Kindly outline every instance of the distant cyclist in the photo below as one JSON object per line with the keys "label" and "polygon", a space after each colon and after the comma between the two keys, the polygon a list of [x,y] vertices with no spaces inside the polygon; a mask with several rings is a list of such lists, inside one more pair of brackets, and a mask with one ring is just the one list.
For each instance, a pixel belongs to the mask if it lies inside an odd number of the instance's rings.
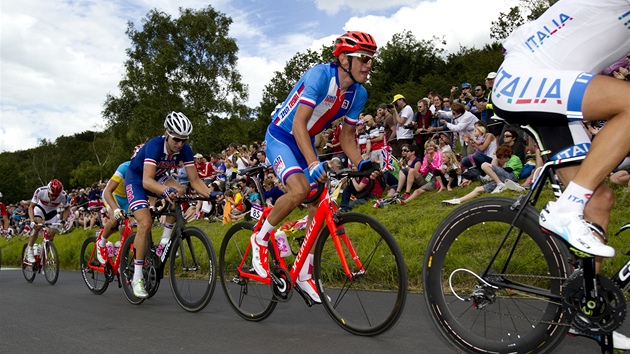
{"label": "distant cyclist", "polygon": [[[355,138],[355,126],[367,100],[367,91],[362,85],[367,80],[377,48],[374,38],[370,34],[354,31],[343,34],[335,40],[333,54],[336,58],[334,63],[317,65],[305,72],[282,105],[274,114],[266,134],[266,154],[276,174],[287,187],[287,193],[279,198],[259,232],[252,235],[251,241],[253,252],[253,266],[258,275],[266,277],[268,272],[267,257],[267,243],[273,229],[305,199],[317,181],[325,181],[324,162],[320,162],[314,146],[314,137],[336,119],[344,117],[340,140],[341,146],[352,163],[360,169],[372,164],[370,160],[361,161],[361,156]],[[312,298],[314,302],[322,303],[311,276],[314,255],[310,254],[295,283]],[[309,223],[314,215],[317,207],[315,202],[309,206]]]}
{"label": "distant cyclist", "polygon": [[[68,207],[68,198],[66,193],[63,189],[62,183],[58,179],[53,179],[45,186],[39,187],[34,193],[29,206],[28,213],[31,222],[30,226],[31,230],[27,248],[27,260],[30,264],[35,262],[33,251],[33,246],[37,238],[42,227],[41,224],[45,222],[52,223],[56,223],[67,219],[70,211]],[[56,230],[52,229],[49,235],[51,240],[55,237]],[[60,219],[58,212],[62,208],[63,213]]]}
{"label": "distant cyclist", "polygon": [[[101,264],[105,264],[109,255],[106,246],[107,240],[112,234],[120,219],[124,217],[129,211],[127,197],[125,191],[125,175],[131,161],[129,160],[120,164],[114,174],[109,180],[105,188],[102,193],[103,200],[109,216],[103,228],[103,231],[96,243],[97,247],[97,258]],[[135,146],[131,159],[133,159],[143,144]]]}
{"label": "distant cyclist", "polygon": [[8,212],[6,208],[5,204],[2,203],[2,193],[0,193],[0,219],[1,229],[0,233],[3,235],[9,235],[9,230],[8,232],[9,224],[9,219]]}
{"label": "distant cyclist", "polygon": [[[168,172],[177,167],[180,160],[184,162],[184,166],[188,174],[191,186],[200,194],[206,197],[211,193],[208,188],[199,177],[195,168],[192,150],[186,143],[193,129],[191,122],[182,112],[170,112],[164,122],[165,133],[148,141],[131,161],[125,176],[125,189],[130,211],[134,216],[137,223],[137,230],[134,242],[135,249],[134,272],[132,283],[134,295],[139,298],[148,298],[143,278],[143,267],[148,238],[152,223],[148,200],[150,196],[163,198],[170,202],[172,198],[185,193],[184,188],[167,174]],[[166,218],[164,234],[155,252],[160,255],[163,247],[170,237],[175,218],[171,216]]]}
{"label": "distant cyclist", "polygon": [[[581,166],[563,168],[558,171],[559,177],[567,187],[557,201],[548,203],[540,215],[540,226],[564,238],[572,247],[595,256],[612,257],[615,252],[604,240],[615,195],[603,180],[630,152],[630,140],[627,136],[630,129],[630,84],[622,80],[597,74],[614,62],[630,53],[630,31],[628,27],[630,0],[560,0],[536,20],[520,27],[503,43],[507,54],[495,80],[492,96],[493,106],[496,114],[512,123],[523,123],[541,127],[548,126],[564,127],[548,133],[545,147],[556,154],[566,148],[577,145],[577,151],[589,151]],[[582,124],[583,120],[608,120],[592,143]],[[630,349],[630,339],[614,332],[613,345],[618,349]],[[562,159],[574,155],[576,151],[570,150],[556,156]]]}

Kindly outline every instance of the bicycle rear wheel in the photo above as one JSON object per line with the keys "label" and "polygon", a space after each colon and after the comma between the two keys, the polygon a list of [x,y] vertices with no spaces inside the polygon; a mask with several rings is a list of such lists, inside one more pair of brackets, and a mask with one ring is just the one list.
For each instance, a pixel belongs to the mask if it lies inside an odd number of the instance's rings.
{"label": "bicycle rear wheel", "polygon": [[52,241],[42,243],[44,246],[42,257],[42,265],[44,273],[46,279],[50,285],[54,285],[58,278],[59,273],[58,254],[56,246]]}
{"label": "bicycle rear wheel", "polygon": [[[127,238],[124,243],[120,252],[121,261],[120,262],[120,275],[123,291],[125,296],[130,303],[137,305],[142,303],[145,299],[139,298],[134,295],[131,283],[133,278],[134,270],[134,259],[135,255],[134,240],[137,233],[133,232]],[[146,273],[142,275],[146,280]],[[149,253],[147,249],[147,256]],[[145,264],[146,262],[146,256],[145,258]]]}
{"label": "bicycle rear wheel", "polygon": [[102,267],[97,257],[96,240],[96,236],[91,236],[86,239],[81,247],[80,260],[80,269],[84,280],[89,290],[93,293],[98,295],[102,294],[107,290],[109,283],[104,272],[102,272],[96,269]]}
{"label": "bicycle rear wheel", "polygon": [[179,305],[187,311],[192,312],[196,312],[201,310],[207,306],[211,299],[216,285],[216,257],[210,240],[203,230],[196,227],[189,227],[182,229],[181,240],[178,239],[175,243],[170,255],[170,268],[169,268],[171,287],[174,296]]}
{"label": "bicycle rear wheel", "polygon": [[250,321],[261,321],[270,316],[277,304],[271,286],[241,276],[240,266],[243,261],[241,269],[244,271],[253,270],[250,243],[250,238],[253,232],[254,225],[247,222],[241,222],[232,226],[227,232],[222,242],[219,259],[219,268],[222,286],[229,303],[239,316]]}
{"label": "bicycle rear wheel", "polygon": [[36,275],[36,271],[32,264],[27,261],[26,252],[27,244],[24,244],[23,247],[22,251],[21,266],[24,278],[28,281],[26,282],[32,283]]}
{"label": "bicycle rear wheel", "polygon": [[[563,283],[572,270],[568,250],[562,241],[544,234],[538,223],[538,211],[530,205],[526,206],[508,237],[504,238],[517,212],[510,208],[516,200],[500,197],[488,197],[467,203],[449,214],[436,229],[428,245],[423,265],[423,280],[424,294],[431,317],[441,333],[451,344],[466,352],[475,353],[502,352],[549,352],[560,343],[570,327],[571,317],[563,311],[561,295]],[[487,275],[482,275],[489,268]],[[494,262],[490,263],[496,254]]]}
{"label": "bicycle rear wheel", "polygon": [[343,258],[352,273],[351,277],[347,276],[341,259],[328,228],[324,228],[318,238],[314,254],[314,276],[320,296],[326,310],[336,323],[346,330],[356,335],[371,336],[380,334],[390,329],[397,321],[402,313],[406,299],[408,282],[406,266],[399,246],[389,231],[375,219],[364,214],[352,213],[338,214],[337,232],[343,253]]}

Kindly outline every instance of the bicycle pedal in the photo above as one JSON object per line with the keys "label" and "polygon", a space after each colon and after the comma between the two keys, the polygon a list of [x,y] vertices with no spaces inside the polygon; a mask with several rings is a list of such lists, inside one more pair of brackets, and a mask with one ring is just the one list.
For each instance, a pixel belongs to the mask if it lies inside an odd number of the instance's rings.
{"label": "bicycle pedal", "polygon": [[307,306],[310,307],[311,307],[320,303],[318,303],[314,302],[308,294],[300,289],[300,287],[296,285],[294,288],[298,293],[305,301]]}

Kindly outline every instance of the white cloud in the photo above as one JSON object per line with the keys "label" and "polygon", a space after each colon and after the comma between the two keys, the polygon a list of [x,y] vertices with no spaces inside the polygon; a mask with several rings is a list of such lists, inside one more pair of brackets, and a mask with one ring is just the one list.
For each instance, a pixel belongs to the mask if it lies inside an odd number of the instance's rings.
{"label": "white cloud", "polygon": [[[206,0],[149,0],[73,1],[3,0],[0,16],[1,46],[0,57],[0,152],[33,148],[41,138],[52,140],[61,135],[69,135],[103,125],[101,114],[106,93],[118,94],[117,86],[124,74],[125,50],[131,45],[126,35],[127,21],[132,21],[137,29],[142,28],[142,20],[150,9],[156,8],[176,18],[180,7],[200,9],[209,6]],[[212,6],[233,19],[229,35],[236,38],[239,49],[238,69],[249,88],[248,106],[255,107],[261,102],[263,87],[268,84],[275,71],[282,70],[287,61],[297,53],[310,48],[317,50],[323,45],[329,45],[335,37],[345,30],[362,30],[373,34],[380,45],[384,45],[394,33],[411,30],[419,40],[444,35],[451,53],[461,45],[478,47],[490,41],[489,34],[490,23],[499,12],[508,10],[507,1],[513,5],[516,0],[489,0],[475,7],[465,0],[412,1],[408,0],[316,0],[295,2],[291,0],[266,1],[222,0],[212,2]],[[286,13],[289,6],[302,13]]]}
{"label": "white cloud", "polygon": [[363,13],[370,12],[374,12],[387,9],[398,8],[404,6],[413,6],[419,2],[416,0],[390,0],[386,1],[380,0],[315,0],[318,9],[319,9],[333,15],[338,13],[345,8],[349,9],[353,12]]}

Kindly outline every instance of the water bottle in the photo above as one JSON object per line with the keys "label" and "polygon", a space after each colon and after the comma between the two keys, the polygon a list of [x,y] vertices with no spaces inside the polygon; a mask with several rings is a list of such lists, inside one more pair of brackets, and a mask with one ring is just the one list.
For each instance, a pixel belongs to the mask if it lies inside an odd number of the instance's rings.
{"label": "water bottle", "polygon": [[290,255],[291,255],[291,250],[288,241],[287,237],[284,231],[277,231],[275,234],[275,238],[278,249],[280,252],[280,256],[284,258]]}
{"label": "water bottle", "polygon": [[117,255],[121,244],[120,245],[120,241],[116,241],[116,243],[114,245],[114,252],[112,256],[113,257]]}
{"label": "water bottle", "polygon": [[106,246],[108,253],[109,257],[113,257],[112,258],[116,255],[113,244],[109,241],[106,242]]}
{"label": "water bottle", "polygon": [[40,245],[35,243],[34,245],[33,243],[33,254],[34,256],[38,256],[40,252]]}

